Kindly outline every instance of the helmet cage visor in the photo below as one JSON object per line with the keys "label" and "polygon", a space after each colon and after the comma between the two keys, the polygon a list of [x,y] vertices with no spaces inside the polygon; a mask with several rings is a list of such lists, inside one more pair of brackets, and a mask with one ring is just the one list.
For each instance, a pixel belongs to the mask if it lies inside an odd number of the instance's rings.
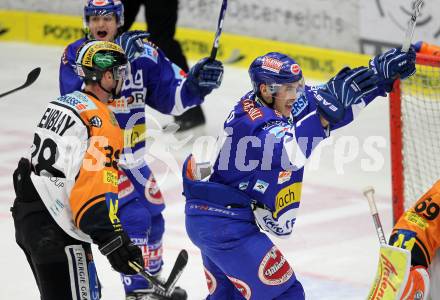
{"label": "helmet cage visor", "polygon": [[120,65],[112,68],[112,73],[115,80],[125,80],[126,77],[127,79],[128,71],[128,66],[126,65]]}
{"label": "helmet cage visor", "polygon": [[281,91],[285,92],[288,95],[296,95],[296,99],[298,99],[304,92],[305,83],[304,82],[304,78],[300,78],[302,80],[289,83],[282,83],[284,84],[277,83],[273,83],[269,82],[265,83],[267,90],[272,96],[276,98],[277,94]]}

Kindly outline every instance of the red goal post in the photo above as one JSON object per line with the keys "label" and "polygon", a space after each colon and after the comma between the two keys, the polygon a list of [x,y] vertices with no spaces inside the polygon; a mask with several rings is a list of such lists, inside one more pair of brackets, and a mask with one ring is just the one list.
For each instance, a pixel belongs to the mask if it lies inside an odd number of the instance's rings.
{"label": "red goal post", "polygon": [[440,56],[435,56],[423,54],[417,54],[417,71],[415,75],[404,81],[396,80],[393,91],[390,95],[390,124],[391,158],[393,217],[394,224],[407,208],[428,190],[440,177]]}

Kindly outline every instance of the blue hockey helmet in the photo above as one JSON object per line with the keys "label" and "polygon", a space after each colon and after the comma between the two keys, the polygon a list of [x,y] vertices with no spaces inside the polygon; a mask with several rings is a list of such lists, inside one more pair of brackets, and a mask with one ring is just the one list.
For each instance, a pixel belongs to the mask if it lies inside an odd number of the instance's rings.
{"label": "blue hockey helmet", "polygon": [[124,9],[123,5],[120,0],[87,0],[87,3],[84,8],[84,26],[88,28],[88,24],[90,16],[98,16],[112,14],[116,15],[117,23],[118,27],[122,27],[124,24]]}
{"label": "blue hockey helmet", "polygon": [[250,66],[249,73],[253,87],[254,92],[258,94],[259,90],[261,84],[266,84],[273,95],[277,92],[277,87],[284,84],[297,82],[303,79],[302,70],[295,60],[286,55],[276,52],[270,52],[255,59]]}

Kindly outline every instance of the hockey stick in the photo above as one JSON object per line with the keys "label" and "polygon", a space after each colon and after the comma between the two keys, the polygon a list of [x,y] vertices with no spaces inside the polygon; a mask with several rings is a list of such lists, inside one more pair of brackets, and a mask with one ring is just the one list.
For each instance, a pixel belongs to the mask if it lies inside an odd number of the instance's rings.
{"label": "hockey stick", "polygon": [[27,75],[27,77],[26,82],[22,85],[14,89],[4,93],[0,94],[0,98],[1,98],[10,94],[14,92],[18,91],[27,87],[34,83],[39,76],[41,69],[42,68],[38,67],[34,69]]}
{"label": "hockey stick", "polygon": [[129,262],[129,266],[150,283],[151,283],[156,292],[161,295],[169,298],[174,290],[175,285],[177,281],[180,277],[183,271],[187,264],[188,260],[188,254],[186,250],[182,249],[179,254],[175,262],[171,272],[166,282],[167,283],[163,283],[151,274],[143,269],[141,265],[140,265],[135,262]]}
{"label": "hockey stick", "polygon": [[223,24],[227,7],[227,0],[223,0],[219,16],[218,22],[217,29],[211,52],[210,57],[212,60],[215,60],[219,46],[219,41],[222,31]]}
{"label": "hockey stick", "polygon": [[408,26],[405,34],[405,38],[402,47],[402,51],[406,53],[409,49],[413,36],[417,20],[417,17],[420,15],[422,6],[424,2],[424,0],[417,0],[413,5],[413,9],[412,13],[411,18],[408,23]]}
{"label": "hockey stick", "polygon": [[375,278],[371,286],[367,300],[394,299],[400,299],[408,279],[411,262],[411,255],[408,250],[393,246],[387,244],[385,236],[375,202],[374,195],[375,191],[373,187],[369,186],[364,189],[363,194],[367,199],[370,207],[370,211],[373,218],[380,244],[379,260]]}
{"label": "hockey stick", "polygon": [[178,279],[179,279],[188,261],[188,254],[186,250],[182,249],[179,254],[167,280],[165,284],[166,292],[167,290],[166,296],[171,296],[172,292],[173,292]]}
{"label": "hockey stick", "polygon": [[129,261],[128,263],[130,267],[147,280],[155,289],[164,293],[166,290],[163,284],[158,279],[148,272],[144,270],[142,266],[137,263],[138,262]]}
{"label": "hockey stick", "polygon": [[377,209],[375,202],[374,196],[374,192],[375,192],[374,188],[370,186],[364,188],[363,194],[367,199],[369,204],[370,210],[376,229],[380,244],[382,245],[386,245],[387,244],[385,236],[383,229]]}

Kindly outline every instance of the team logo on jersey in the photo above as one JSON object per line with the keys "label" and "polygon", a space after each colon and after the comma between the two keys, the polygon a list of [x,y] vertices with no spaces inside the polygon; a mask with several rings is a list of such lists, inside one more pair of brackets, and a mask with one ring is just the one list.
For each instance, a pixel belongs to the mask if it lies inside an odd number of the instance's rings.
{"label": "team logo on jersey", "polygon": [[283,65],[283,62],[277,59],[272,58],[268,57],[264,57],[263,59],[262,68],[276,73],[280,73],[281,70]]}
{"label": "team logo on jersey", "polygon": [[274,218],[277,218],[280,211],[281,211],[292,205],[296,204],[299,206],[301,195],[302,184],[297,182],[285,187],[278,192],[276,196],[275,205],[275,211],[273,214]]}
{"label": "team logo on jersey", "polygon": [[297,64],[292,64],[290,69],[292,73],[292,74],[297,75],[301,72],[301,69],[299,65]]}
{"label": "team logo on jersey", "polygon": [[280,285],[286,282],[291,278],[294,273],[293,270],[285,258],[277,247],[273,246],[267,253],[262,260],[259,267],[258,274],[259,278],[264,284],[273,286],[274,285]]}
{"label": "team logo on jersey", "polygon": [[159,205],[164,203],[164,201],[161,192],[153,175],[151,174],[146,184],[145,197],[146,195],[147,200],[154,204],[155,204]]}
{"label": "team logo on jersey", "polygon": [[276,183],[281,184],[282,184],[290,180],[291,179],[292,171],[280,171],[278,177],[278,182]]}
{"label": "team logo on jersey", "polygon": [[242,190],[246,190],[249,184],[249,181],[245,182],[243,182],[239,183],[239,189]]}
{"label": "team logo on jersey", "polygon": [[232,283],[239,291],[246,300],[249,300],[251,297],[251,290],[248,284],[247,284],[243,281],[233,277],[229,276],[227,276],[228,278]]}
{"label": "team logo on jersey", "polygon": [[94,116],[89,120],[89,124],[93,127],[101,128],[102,126],[102,121],[98,116]]}
{"label": "team logo on jersey", "polygon": [[290,128],[286,126],[277,126],[269,130],[269,133],[273,135],[277,138],[283,138],[287,132],[288,132]]}
{"label": "team logo on jersey", "polygon": [[253,188],[253,190],[258,192],[262,194],[264,194],[266,191],[269,185],[270,184],[262,180],[257,180]]}
{"label": "team logo on jersey", "polygon": [[208,268],[204,268],[204,271],[207,284],[209,293],[210,295],[214,294],[215,291],[217,287],[217,283],[216,278],[212,275],[213,274],[206,269]]}
{"label": "team logo on jersey", "polygon": [[134,190],[134,186],[122,170],[119,170],[119,174],[118,191],[118,197],[121,199],[131,194]]}

